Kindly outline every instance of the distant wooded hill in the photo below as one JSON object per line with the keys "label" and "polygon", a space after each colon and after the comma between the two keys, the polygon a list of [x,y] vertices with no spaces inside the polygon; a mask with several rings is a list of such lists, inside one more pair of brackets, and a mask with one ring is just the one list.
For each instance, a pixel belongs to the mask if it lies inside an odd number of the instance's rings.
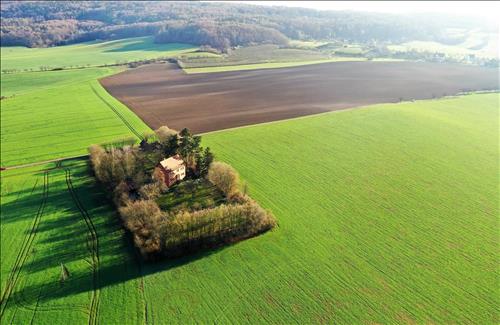
{"label": "distant wooded hill", "polygon": [[450,29],[462,28],[469,29],[477,26],[475,21],[425,15],[410,15],[400,16],[384,14],[338,11],[321,11],[299,8],[273,7],[223,3],[175,2],[108,2],[100,1],[64,2],[60,1],[14,2],[2,1],[1,12],[1,46],[14,46],[43,47],[101,39],[105,40],[139,36],[154,35],[157,42],[179,42],[206,45],[222,50],[239,45],[266,43],[285,44],[290,39],[315,39],[328,40],[339,39],[354,42],[401,42],[413,40],[432,40],[450,44],[462,42],[461,33],[448,33]]}

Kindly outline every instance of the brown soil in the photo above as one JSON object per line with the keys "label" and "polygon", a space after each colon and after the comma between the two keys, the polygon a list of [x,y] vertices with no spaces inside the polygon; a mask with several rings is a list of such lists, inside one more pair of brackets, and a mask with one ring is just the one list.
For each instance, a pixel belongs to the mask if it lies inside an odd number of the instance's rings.
{"label": "brown soil", "polygon": [[397,102],[401,100],[428,99],[473,90],[491,90],[499,88],[497,69],[458,65],[408,62],[338,62],[288,68],[186,75],[183,71],[172,64],[151,64],[102,79],[101,83],[109,92],[130,108],[153,129],[163,125],[179,130],[186,127],[198,133],[295,117],[377,103]]}

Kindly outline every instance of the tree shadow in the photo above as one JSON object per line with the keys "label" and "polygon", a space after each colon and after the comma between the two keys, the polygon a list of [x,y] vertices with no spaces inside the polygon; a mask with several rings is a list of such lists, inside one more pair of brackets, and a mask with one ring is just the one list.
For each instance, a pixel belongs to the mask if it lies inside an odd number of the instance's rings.
{"label": "tree shadow", "polygon": [[[90,271],[80,271],[72,272],[68,280],[61,284],[58,278],[46,279],[43,284],[37,283],[38,284],[26,285],[17,289],[11,296],[12,301],[22,301],[25,306],[33,306],[36,304],[43,308],[43,305],[50,302],[82,293],[98,290],[160,272],[166,272],[219,252],[224,249],[223,247],[212,250],[202,252],[173,260],[168,260],[152,263],[143,264],[144,262],[139,258],[131,245],[128,241],[125,246],[117,244],[109,249],[108,253],[119,248],[122,255],[126,258],[120,259],[116,259],[110,263],[106,263],[99,268],[98,273],[98,279],[95,283]],[[42,265],[51,262],[54,256],[52,255],[40,259],[35,263]],[[32,266],[26,266],[27,270],[30,271]]]}
{"label": "tree shadow", "polygon": [[[15,287],[8,301],[23,306],[37,306],[50,309],[53,304],[52,301],[86,292],[90,292],[159,272],[165,272],[219,252],[225,247],[208,250],[173,260],[145,263],[133,245],[131,235],[124,230],[117,214],[101,187],[89,175],[88,167],[80,165],[75,169],[69,161],[63,166],[72,170],[72,175],[74,190],[95,226],[98,236],[98,251],[100,263],[95,272],[92,266],[92,245],[85,243],[92,240],[88,232],[88,226],[68,190],[62,169],[49,171],[49,194],[45,207],[45,211],[36,230],[36,236],[25,262],[20,269],[20,281],[15,282]],[[41,190],[35,195],[31,195],[21,202],[2,205],[2,209],[7,208],[11,213],[1,221],[11,223],[32,218],[41,205]],[[62,284],[54,272],[41,276],[45,270],[57,268],[60,264],[69,265],[80,260],[88,263],[88,267],[79,267],[75,270],[69,269],[70,277]],[[26,237],[32,229],[27,229],[25,235]],[[44,174],[37,172],[37,177]],[[30,222],[27,227],[32,227]]]}

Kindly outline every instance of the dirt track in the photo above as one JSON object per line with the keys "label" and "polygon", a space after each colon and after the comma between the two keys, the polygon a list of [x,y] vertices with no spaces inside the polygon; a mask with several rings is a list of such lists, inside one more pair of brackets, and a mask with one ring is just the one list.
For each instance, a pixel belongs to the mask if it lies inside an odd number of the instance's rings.
{"label": "dirt track", "polygon": [[499,88],[497,69],[468,66],[407,62],[339,62],[289,68],[187,75],[173,64],[156,64],[144,66],[102,79],[101,83],[109,92],[130,108],[152,128],[165,125],[178,130],[187,127],[198,133],[289,118],[376,103],[397,102],[401,100],[434,98],[470,90],[490,90]]}

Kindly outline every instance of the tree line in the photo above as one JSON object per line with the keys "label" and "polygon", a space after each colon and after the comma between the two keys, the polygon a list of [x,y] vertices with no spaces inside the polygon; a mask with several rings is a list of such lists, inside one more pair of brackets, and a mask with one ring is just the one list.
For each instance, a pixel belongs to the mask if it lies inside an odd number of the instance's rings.
{"label": "tree line", "polygon": [[210,46],[210,47],[224,52],[233,47],[254,44],[260,44],[267,43],[280,45],[284,45],[288,44],[288,38],[278,31],[274,29],[265,27],[247,24],[235,23],[216,24],[209,22],[183,23],[178,22],[163,25],[155,37],[155,42],[160,43],[191,43]]}
{"label": "tree line", "polygon": [[102,1],[56,2],[51,1],[19,2],[2,1],[1,42],[2,46],[19,45],[34,47],[50,46],[101,39],[114,39],[137,36],[155,36],[158,42],[169,42],[173,40],[211,46],[222,50],[228,47],[255,43],[268,42],[283,43],[287,38],[302,39],[342,40],[354,42],[371,42],[375,41],[400,42],[411,40],[433,40],[450,43],[464,41],[446,32],[451,28],[464,28],[469,29],[479,26],[477,21],[454,18],[450,16],[414,15],[399,16],[387,14],[338,11],[319,11],[310,9],[261,6],[225,3],[122,1]]}

